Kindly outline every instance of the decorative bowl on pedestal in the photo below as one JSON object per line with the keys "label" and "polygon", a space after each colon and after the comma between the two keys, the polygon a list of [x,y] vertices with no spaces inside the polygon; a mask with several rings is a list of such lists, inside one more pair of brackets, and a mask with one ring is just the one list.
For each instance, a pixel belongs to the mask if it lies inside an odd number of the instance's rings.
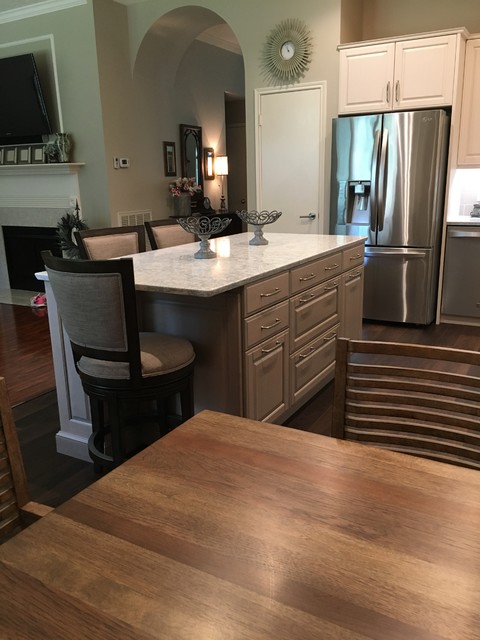
{"label": "decorative bowl on pedestal", "polygon": [[266,211],[266,210],[259,212],[254,210],[252,211],[236,211],[236,214],[246,223],[254,227],[254,237],[249,242],[250,245],[267,245],[268,241],[263,234],[263,226],[266,224],[270,224],[276,221],[283,213],[275,210],[271,211]]}
{"label": "decorative bowl on pedestal", "polygon": [[231,221],[231,218],[222,217],[196,216],[189,216],[191,217],[177,219],[178,224],[180,224],[185,231],[195,234],[200,238],[200,249],[194,254],[194,258],[199,259],[203,259],[216,258],[216,253],[210,247],[209,239],[211,235],[221,233],[228,225]]}

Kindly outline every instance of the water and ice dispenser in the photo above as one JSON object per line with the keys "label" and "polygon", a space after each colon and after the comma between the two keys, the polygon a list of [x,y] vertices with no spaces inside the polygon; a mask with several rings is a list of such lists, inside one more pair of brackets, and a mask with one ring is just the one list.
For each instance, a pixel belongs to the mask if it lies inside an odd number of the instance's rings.
{"label": "water and ice dispenser", "polygon": [[369,224],[370,218],[370,191],[371,185],[370,181],[351,181],[347,183],[346,224]]}

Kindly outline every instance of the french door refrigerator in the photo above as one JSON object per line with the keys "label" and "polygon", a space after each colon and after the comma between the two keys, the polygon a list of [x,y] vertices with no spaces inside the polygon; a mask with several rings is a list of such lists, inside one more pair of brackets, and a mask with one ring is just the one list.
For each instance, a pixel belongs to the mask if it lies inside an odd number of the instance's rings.
{"label": "french door refrigerator", "polygon": [[449,115],[445,110],[438,109],[412,112],[402,112],[338,118],[333,120],[331,207],[330,231],[335,234],[366,236],[364,299],[364,319],[423,324],[430,324],[435,316],[449,131]]}

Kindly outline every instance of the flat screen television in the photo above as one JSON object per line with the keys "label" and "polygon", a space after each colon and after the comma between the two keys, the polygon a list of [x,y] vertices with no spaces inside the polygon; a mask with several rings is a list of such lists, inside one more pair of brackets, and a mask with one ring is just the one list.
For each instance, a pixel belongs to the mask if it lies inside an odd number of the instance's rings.
{"label": "flat screen television", "polygon": [[51,127],[46,107],[35,60],[33,54],[25,54],[17,56],[0,59],[0,145],[28,144],[42,141],[42,135],[51,133]]}

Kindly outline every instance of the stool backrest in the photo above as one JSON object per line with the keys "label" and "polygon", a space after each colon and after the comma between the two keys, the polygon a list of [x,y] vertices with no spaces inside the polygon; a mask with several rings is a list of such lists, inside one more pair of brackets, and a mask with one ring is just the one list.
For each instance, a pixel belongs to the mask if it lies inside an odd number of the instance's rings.
{"label": "stool backrest", "polygon": [[74,358],[77,368],[82,369],[82,358],[88,358],[90,372],[93,366],[98,373],[97,378],[124,380],[130,380],[133,385],[141,380],[141,368],[140,347],[134,279],[133,262],[131,258],[124,258],[116,260],[71,260],[55,257],[45,250],[42,255],[57,306],[59,314],[72,346]]}
{"label": "stool backrest", "polygon": [[196,235],[187,233],[175,220],[158,220],[156,221],[145,221],[145,227],[150,244],[153,250],[176,246],[196,241]]}
{"label": "stool backrest", "polygon": [[143,252],[146,250],[145,229],[143,225],[131,225],[133,226],[115,227],[96,229],[90,229],[74,232],[74,236],[79,249],[80,258],[94,260],[105,260]]}
{"label": "stool backrest", "polygon": [[480,469],[480,352],[424,345],[353,340],[339,338],[337,342],[332,431],[334,437],[347,439],[449,463]]}

